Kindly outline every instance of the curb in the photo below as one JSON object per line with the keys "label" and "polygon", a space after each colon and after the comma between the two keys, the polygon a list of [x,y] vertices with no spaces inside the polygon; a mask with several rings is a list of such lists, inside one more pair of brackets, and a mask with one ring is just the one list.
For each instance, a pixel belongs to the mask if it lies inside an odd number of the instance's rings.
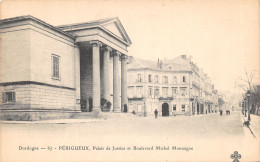
{"label": "curb", "polygon": [[[253,132],[255,132],[254,129],[252,129],[249,125],[248,127],[249,129],[254,138],[256,138],[256,135],[254,134],[257,134]],[[246,120],[243,114],[241,112],[240,114],[242,117],[245,122]]]}
{"label": "curb", "polygon": [[99,119],[92,120],[88,119],[84,120],[78,119],[74,120],[76,119],[63,119],[65,120],[59,119],[61,120],[49,120],[33,121],[0,121],[0,124],[65,124],[80,123],[90,123],[102,121]]}

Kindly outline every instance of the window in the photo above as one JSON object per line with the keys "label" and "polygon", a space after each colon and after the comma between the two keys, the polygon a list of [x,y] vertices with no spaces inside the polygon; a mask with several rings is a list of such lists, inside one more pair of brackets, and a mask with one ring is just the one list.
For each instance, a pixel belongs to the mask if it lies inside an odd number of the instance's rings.
{"label": "window", "polygon": [[143,109],[142,105],[139,104],[137,107],[138,109],[137,110],[138,112],[142,112],[142,108]]}
{"label": "window", "polygon": [[52,55],[52,77],[54,78],[58,78],[59,80],[60,76],[59,67],[60,57],[56,55]]}
{"label": "window", "polygon": [[174,98],[177,94],[177,88],[172,88],[172,94]]}
{"label": "window", "polygon": [[182,105],[182,111],[185,112],[185,105]]}
{"label": "window", "polygon": [[129,74],[127,78],[128,78],[128,83],[132,83],[133,82],[133,78],[132,74]]}
{"label": "window", "polygon": [[137,77],[137,82],[142,82],[141,74],[138,74]]}
{"label": "window", "polygon": [[148,94],[149,92],[148,97],[148,98],[152,98],[152,87],[150,87],[149,90]]}
{"label": "window", "polygon": [[143,92],[141,91],[143,91],[143,87],[136,87],[137,95],[138,98],[141,98],[143,96]]}
{"label": "window", "polygon": [[172,108],[173,108],[173,111],[176,111],[176,104],[174,104]]}
{"label": "window", "polygon": [[163,83],[168,83],[168,76],[163,76]]}
{"label": "window", "polygon": [[154,82],[154,83],[158,83],[159,82],[158,79],[158,75],[155,75]]}
{"label": "window", "polygon": [[159,96],[159,89],[155,89],[155,97],[158,98]]}
{"label": "window", "polygon": [[9,92],[3,92],[2,95],[2,103],[4,103],[15,102],[16,100],[15,92],[13,91]]}
{"label": "window", "polygon": [[152,75],[148,75],[148,82],[151,83],[152,81]]}
{"label": "window", "polygon": [[186,92],[187,94],[186,89],[186,88],[181,88],[181,96],[186,96]]}
{"label": "window", "polygon": [[168,96],[168,88],[164,87],[166,88],[162,88],[163,92],[163,96],[166,97]]}
{"label": "window", "polygon": [[173,84],[175,84],[176,86],[177,82],[177,77],[175,75],[173,79]]}
{"label": "window", "polygon": [[133,98],[134,88],[135,87],[128,87],[128,96],[129,98]]}
{"label": "window", "polygon": [[183,81],[185,84],[186,80],[186,77],[184,75],[183,77]]}

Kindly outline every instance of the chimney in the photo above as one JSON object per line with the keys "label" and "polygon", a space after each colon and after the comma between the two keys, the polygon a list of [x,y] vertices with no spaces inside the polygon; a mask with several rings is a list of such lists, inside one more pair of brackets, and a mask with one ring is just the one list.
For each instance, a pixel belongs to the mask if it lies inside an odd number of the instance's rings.
{"label": "chimney", "polygon": [[185,60],[186,60],[186,55],[181,55],[181,58]]}
{"label": "chimney", "polygon": [[162,69],[162,61],[161,59],[160,65],[160,69]]}
{"label": "chimney", "polygon": [[160,62],[158,57],[157,68],[160,68]]}

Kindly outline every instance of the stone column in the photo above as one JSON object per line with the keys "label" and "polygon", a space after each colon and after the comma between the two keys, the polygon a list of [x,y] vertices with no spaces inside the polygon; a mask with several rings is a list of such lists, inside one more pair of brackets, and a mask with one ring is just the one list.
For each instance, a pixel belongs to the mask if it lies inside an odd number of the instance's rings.
{"label": "stone column", "polygon": [[113,52],[113,112],[121,112],[120,105],[120,84],[119,67],[119,57],[120,53],[118,51],[114,51],[116,52]]}
{"label": "stone column", "polygon": [[197,106],[198,106],[197,103],[198,105],[198,101],[195,101],[195,114],[198,115],[197,107],[198,108]]}
{"label": "stone column", "polygon": [[[121,58],[121,109],[122,113],[124,110],[124,106],[125,104],[128,105],[127,92],[127,66],[126,68],[127,64],[127,57],[126,55],[122,55]],[[127,107],[128,109],[128,106]]]}
{"label": "stone column", "polygon": [[199,102],[199,114],[201,114],[201,102]]}
{"label": "stone column", "polygon": [[100,99],[100,66],[100,49],[101,43],[98,41],[91,41],[90,43],[92,46],[92,54],[93,74],[93,91],[92,102],[93,106],[92,111],[95,112],[101,112]]}
{"label": "stone column", "polygon": [[75,62],[74,60],[75,64],[75,84],[76,92],[75,90],[76,96],[76,110],[81,110],[80,106],[81,106],[79,101],[80,101],[81,98],[80,93],[80,50],[78,46],[76,44],[75,47]]}
{"label": "stone column", "polygon": [[103,48],[103,67],[102,72],[103,80],[102,78],[103,92],[103,98],[107,100],[108,102],[110,99],[110,71],[109,64],[110,56],[110,52],[113,50],[109,47],[107,46]]}

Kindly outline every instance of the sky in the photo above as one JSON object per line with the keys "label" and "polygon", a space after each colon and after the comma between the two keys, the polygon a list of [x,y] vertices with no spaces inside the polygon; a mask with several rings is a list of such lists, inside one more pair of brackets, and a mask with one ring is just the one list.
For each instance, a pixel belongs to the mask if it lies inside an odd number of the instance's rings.
{"label": "sky", "polygon": [[2,0],[0,8],[0,18],[3,19],[18,16],[27,15],[31,15],[40,19],[54,26],[59,25],[83,22],[118,16],[133,44],[128,49],[130,55],[139,58],[151,60],[164,59],[170,59],[184,54],[193,56],[193,61],[209,75],[217,90],[222,91],[228,90],[232,91],[236,91],[234,84],[237,79],[243,76],[245,70],[256,73],[255,80],[259,82],[260,78],[259,27],[259,1],[255,0],[138,0],[105,0],[76,0],[72,1],[66,0],[25,0],[16,1],[12,0]]}

